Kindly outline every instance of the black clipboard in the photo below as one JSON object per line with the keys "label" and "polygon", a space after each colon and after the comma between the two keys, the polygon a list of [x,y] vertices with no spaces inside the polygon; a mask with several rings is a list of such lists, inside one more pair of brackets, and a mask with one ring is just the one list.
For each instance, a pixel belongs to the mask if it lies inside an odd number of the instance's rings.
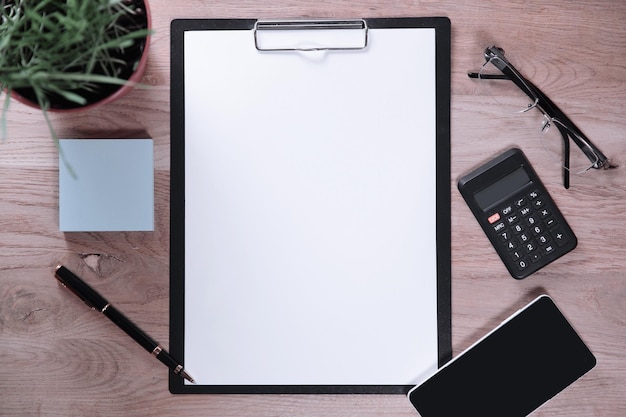
{"label": "black clipboard", "polygon": [[[404,393],[451,357],[450,126],[450,21],[446,18],[376,18],[339,20],[261,21],[250,19],[173,20],[171,27],[171,138],[170,351],[199,383],[193,386],[170,374],[169,386],[171,393]],[[420,305],[429,306],[428,323],[420,323]],[[352,101],[354,109],[341,108],[340,100]],[[311,221],[321,224],[298,235]],[[358,192],[377,194],[360,201]],[[275,231],[284,228],[289,231],[277,238]],[[404,43],[408,46],[399,52],[394,45]],[[394,109],[395,100],[408,104]],[[289,252],[288,256],[275,256],[276,251]],[[368,103],[377,94],[382,102]],[[353,85],[366,75],[369,81]],[[283,108],[272,113],[278,102]]]}

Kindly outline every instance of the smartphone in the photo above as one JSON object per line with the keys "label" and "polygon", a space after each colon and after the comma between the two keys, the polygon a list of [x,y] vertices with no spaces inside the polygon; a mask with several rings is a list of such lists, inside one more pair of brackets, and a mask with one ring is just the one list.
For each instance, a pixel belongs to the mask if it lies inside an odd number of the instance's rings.
{"label": "smartphone", "polygon": [[429,378],[408,392],[408,399],[422,417],[445,417],[465,415],[487,417],[491,416],[504,417],[526,416],[594,367],[597,361],[594,356],[549,296],[542,295],[504,321],[500,325],[441,368]]}

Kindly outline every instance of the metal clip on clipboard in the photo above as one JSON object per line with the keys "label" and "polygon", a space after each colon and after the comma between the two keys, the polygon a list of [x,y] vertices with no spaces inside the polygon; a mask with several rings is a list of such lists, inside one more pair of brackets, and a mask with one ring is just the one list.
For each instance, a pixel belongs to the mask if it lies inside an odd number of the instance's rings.
{"label": "metal clip on clipboard", "polygon": [[260,51],[316,51],[339,50],[353,50],[364,49],[368,43],[368,29],[366,21],[362,19],[354,20],[330,20],[262,21],[257,21],[254,27],[255,48]]}

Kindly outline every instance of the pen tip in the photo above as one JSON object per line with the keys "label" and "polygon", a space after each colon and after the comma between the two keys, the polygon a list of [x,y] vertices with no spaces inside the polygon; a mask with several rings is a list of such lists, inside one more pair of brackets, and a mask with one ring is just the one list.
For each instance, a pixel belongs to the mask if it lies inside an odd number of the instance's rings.
{"label": "pen tip", "polygon": [[180,373],[180,374],[182,377],[190,382],[195,385],[196,383],[194,379],[184,370],[183,369]]}

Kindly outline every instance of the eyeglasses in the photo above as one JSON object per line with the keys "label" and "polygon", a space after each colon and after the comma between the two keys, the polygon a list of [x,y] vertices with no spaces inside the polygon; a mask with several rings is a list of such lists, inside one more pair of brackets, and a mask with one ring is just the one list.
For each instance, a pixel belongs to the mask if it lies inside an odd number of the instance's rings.
{"label": "eyeglasses", "polygon": [[[478,78],[485,91],[504,109],[508,109],[514,113],[526,113],[535,108],[542,114],[539,135],[541,143],[555,161],[560,163],[563,169],[563,182],[565,189],[569,188],[569,172],[582,173],[590,169],[610,168],[611,164],[608,159],[580,130],[542,91],[520,73],[504,56],[504,50],[494,45],[485,49],[484,56],[486,61],[478,72],[468,72],[469,78]],[[582,152],[570,155],[570,140],[576,144]]]}

